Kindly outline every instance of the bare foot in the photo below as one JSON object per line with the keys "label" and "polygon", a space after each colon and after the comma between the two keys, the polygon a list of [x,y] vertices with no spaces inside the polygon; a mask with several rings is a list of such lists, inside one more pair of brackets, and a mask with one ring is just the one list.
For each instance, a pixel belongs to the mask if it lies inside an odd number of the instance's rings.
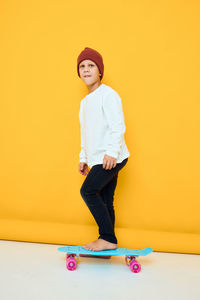
{"label": "bare foot", "polygon": [[105,240],[101,239],[99,239],[95,240],[95,241],[88,244],[81,246],[84,248],[88,250],[98,251],[111,249],[115,249],[117,248],[117,244],[111,243]]}

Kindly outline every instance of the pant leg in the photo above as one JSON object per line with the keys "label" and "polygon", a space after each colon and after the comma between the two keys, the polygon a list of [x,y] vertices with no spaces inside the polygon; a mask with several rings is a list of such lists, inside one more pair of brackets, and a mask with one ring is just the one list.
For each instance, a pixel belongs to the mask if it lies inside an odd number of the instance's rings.
{"label": "pant leg", "polygon": [[114,202],[114,195],[117,184],[118,175],[118,171],[113,177],[109,183],[103,187],[103,189],[99,192],[102,197],[103,201],[107,207],[110,216],[112,221],[113,227],[115,226],[115,219]]}
{"label": "pant leg", "polygon": [[83,199],[90,210],[99,228],[100,239],[101,238],[108,241],[112,243],[117,243],[117,239],[115,235],[114,229],[113,222],[110,216],[108,209],[101,196],[99,192],[112,180],[114,175],[115,175],[124,167],[128,160],[127,158],[121,162],[116,164],[115,168],[110,169],[107,170],[103,168],[103,164],[98,164],[92,167],[87,176],[81,187],[80,192]]}

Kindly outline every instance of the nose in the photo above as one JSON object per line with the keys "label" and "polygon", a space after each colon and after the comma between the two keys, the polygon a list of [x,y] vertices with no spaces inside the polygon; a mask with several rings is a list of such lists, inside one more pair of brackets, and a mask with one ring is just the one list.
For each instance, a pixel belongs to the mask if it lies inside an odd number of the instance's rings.
{"label": "nose", "polygon": [[86,75],[90,75],[90,72],[88,71],[84,71],[83,75],[85,76]]}

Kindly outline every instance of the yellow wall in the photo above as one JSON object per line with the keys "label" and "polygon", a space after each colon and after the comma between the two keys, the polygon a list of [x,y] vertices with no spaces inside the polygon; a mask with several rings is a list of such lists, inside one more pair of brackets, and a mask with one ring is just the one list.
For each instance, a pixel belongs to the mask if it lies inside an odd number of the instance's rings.
{"label": "yellow wall", "polygon": [[105,67],[103,82],[114,88],[122,98],[126,127],[125,139],[131,155],[125,168],[120,171],[115,196],[116,222],[116,232],[120,247],[140,248],[150,246],[156,251],[163,251],[189,253],[200,253],[200,191],[199,187],[200,153],[199,131],[200,127],[200,91],[199,87],[200,49],[199,31],[200,27],[200,4],[196,1],[106,1],[63,1],[59,0],[9,1],[1,2],[0,19],[0,62],[1,66],[0,81],[0,238],[7,240],[28,241],[61,244],[82,244],[95,239],[98,235],[97,225],[80,195],[80,188],[85,178],[78,171],[80,144],[80,131],[78,114],[81,100],[87,93],[87,89],[76,73],[76,58],[85,47],[92,47],[103,55]]}

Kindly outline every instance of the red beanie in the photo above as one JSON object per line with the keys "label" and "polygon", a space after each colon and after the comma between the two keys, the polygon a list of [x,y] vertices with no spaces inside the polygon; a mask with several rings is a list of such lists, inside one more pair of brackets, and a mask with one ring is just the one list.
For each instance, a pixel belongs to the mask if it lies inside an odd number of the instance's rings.
{"label": "red beanie", "polygon": [[77,59],[77,69],[78,75],[80,78],[79,70],[79,66],[80,62],[86,59],[89,59],[95,62],[98,67],[99,71],[101,75],[100,76],[100,80],[102,80],[104,71],[104,68],[103,59],[100,53],[93,49],[88,47],[85,47],[85,48],[79,55]]}

